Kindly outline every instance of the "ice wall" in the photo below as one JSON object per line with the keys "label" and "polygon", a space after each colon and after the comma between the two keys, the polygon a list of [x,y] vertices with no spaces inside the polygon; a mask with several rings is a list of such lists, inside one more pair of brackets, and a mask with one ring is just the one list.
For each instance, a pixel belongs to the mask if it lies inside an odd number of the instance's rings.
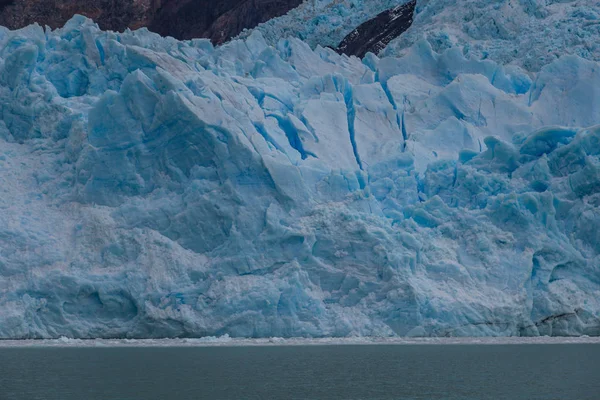
{"label": "ice wall", "polygon": [[467,58],[455,47],[437,53],[426,40],[417,41],[402,58],[351,58],[289,38],[271,48],[259,32],[216,49],[206,40],[179,42],[141,30],[119,34],[100,31],[91,21],[76,16],[63,29],[48,32],[37,26],[0,34],[0,337],[188,337],[228,335],[250,337],[401,336],[600,335],[600,127],[600,66],[597,61],[567,54],[543,66],[539,72]]}

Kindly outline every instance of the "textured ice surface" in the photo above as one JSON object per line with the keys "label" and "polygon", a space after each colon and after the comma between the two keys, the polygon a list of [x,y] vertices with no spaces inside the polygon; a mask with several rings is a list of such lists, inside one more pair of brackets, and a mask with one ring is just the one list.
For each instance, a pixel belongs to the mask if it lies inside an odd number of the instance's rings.
{"label": "textured ice surface", "polygon": [[600,335],[600,63],[568,54],[535,71],[465,58],[459,47],[436,52],[427,40],[416,41],[402,58],[349,58],[293,38],[269,47],[259,32],[216,49],[206,40],[181,42],[142,31],[119,33],[103,32],[83,17],[75,17],[62,30],[46,31],[36,25],[0,36],[0,338],[229,336],[240,337]]}
{"label": "textured ice surface", "polygon": [[389,56],[403,55],[413,44],[425,38],[437,52],[453,47],[459,47],[467,57],[481,59],[490,59],[503,64],[511,63],[523,66],[529,70],[538,71],[545,65],[566,54],[572,54],[596,61],[600,60],[600,3],[596,0],[466,0],[460,1],[460,7],[456,7],[455,0],[419,0],[412,28],[395,41],[390,44],[383,54]]}
{"label": "textured ice surface", "polygon": [[313,47],[317,45],[335,47],[350,33],[358,26],[385,11],[407,2],[407,0],[308,0],[281,17],[274,18],[260,25],[252,30],[248,30],[241,34],[241,38],[247,37],[253,30],[260,31],[267,42],[272,45],[276,45],[280,38],[292,37],[301,39]]}

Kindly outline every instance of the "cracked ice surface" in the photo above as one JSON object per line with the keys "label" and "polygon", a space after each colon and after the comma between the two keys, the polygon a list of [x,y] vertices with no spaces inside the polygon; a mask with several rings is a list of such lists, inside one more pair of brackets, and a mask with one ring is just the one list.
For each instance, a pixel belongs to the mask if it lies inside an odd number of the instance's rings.
{"label": "cracked ice surface", "polygon": [[490,59],[503,64],[511,63],[522,66],[531,71],[538,71],[545,65],[566,54],[572,54],[596,61],[600,61],[600,3],[596,0],[463,0],[457,8],[455,0],[418,0],[413,26],[405,34],[390,43],[382,54],[388,56],[396,56],[404,54],[412,45],[425,38],[437,52],[453,47],[460,48],[466,57],[479,59]]}
{"label": "cracked ice surface", "polygon": [[600,126],[600,65],[595,60],[565,54],[533,73],[516,66],[465,58],[458,47],[436,52],[428,41],[417,41],[402,58],[349,58],[319,47],[314,50],[298,39],[282,40],[270,48],[259,32],[216,49],[204,40],[181,42],[142,30],[120,34],[100,31],[91,21],[76,16],[62,29],[48,32],[37,26],[0,33],[0,287],[0,338],[116,337],[143,338],[220,336],[243,337],[600,335]]}

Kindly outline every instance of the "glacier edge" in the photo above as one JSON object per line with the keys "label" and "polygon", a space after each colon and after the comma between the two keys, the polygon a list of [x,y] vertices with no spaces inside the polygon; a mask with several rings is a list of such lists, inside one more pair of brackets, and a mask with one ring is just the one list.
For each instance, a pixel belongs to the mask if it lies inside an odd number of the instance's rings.
{"label": "glacier edge", "polygon": [[368,56],[361,60],[288,38],[270,47],[258,31],[216,49],[206,40],[180,42],[142,30],[120,33],[104,32],[84,17],[74,17],[64,28],[52,31],[35,26],[0,33],[0,191],[0,338],[137,338],[229,336],[235,337],[476,336],[600,335],[600,115],[597,107],[600,90],[599,61],[571,55],[561,57],[535,71],[466,57],[455,47],[436,52],[427,40],[416,41],[401,58]]}

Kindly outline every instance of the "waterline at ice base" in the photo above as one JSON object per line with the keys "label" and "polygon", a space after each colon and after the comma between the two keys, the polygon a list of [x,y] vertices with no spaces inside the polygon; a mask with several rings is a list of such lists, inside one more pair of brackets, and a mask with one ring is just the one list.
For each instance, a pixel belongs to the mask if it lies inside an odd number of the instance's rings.
{"label": "waterline at ice base", "polygon": [[141,30],[119,33],[101,31],[91,20],[76,15],[61,29],[51,30],[35,25],[16,31],[0,30],[0,338],[192,338],[228,336],[234,338],[303,337],[600,336],[600,5],[595,1],[468,1],[417,0],[413,25],[378,55],[369,52],[363,59],[342,55],[315,42],[311,25],[304,25],[306,42],[293,37],[272,41],[278,19],[217,48],[204,39],[180,41]]}

